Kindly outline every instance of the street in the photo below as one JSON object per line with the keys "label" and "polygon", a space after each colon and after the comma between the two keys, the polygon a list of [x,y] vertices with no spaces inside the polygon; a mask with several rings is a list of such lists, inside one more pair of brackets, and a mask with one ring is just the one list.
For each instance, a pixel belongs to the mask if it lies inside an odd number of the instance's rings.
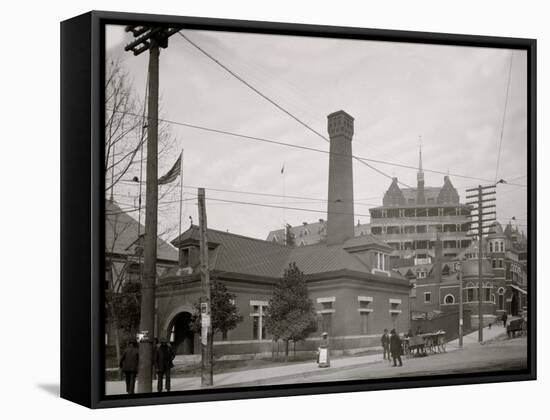
{"label": "street", "polygon": [[497,370],[519,369],[527,367],[527,342],[526,337],[508,340],[504,339],[487,344],[474,346],[460,350],[418,358],[403,358],[403,367],[392,367],[388,362],[383,360],[365,366],[352,366],[348,368],[328,371],[319,370],[318,372],[304,374],[300,377],[279,378],[275,381],[271,380],[254,381],[243,385],[258,385],[281,384],[367,379],[391,377],[416,376],[426,374],[433,375],[483,372]]}

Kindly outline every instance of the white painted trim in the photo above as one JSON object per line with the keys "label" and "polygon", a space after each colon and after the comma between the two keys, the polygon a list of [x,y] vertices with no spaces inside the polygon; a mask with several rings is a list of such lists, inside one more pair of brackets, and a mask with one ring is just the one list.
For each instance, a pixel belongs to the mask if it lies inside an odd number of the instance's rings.
{"label": "white painted trim", "polygon": [[317,303],[321,303],[319,304],[326,303],[335,302],[336,298],[334,296],[332,297],[321,297],[317,298]]}
{"label": "white painted trim", "polygon": [[251,300],[250,302],[250,306],[268,306],[268,302],[267,301],[263,301]]}
{"label": "white painted trim", "polygon": [[357,296],[357,300],[360,302],[373,302],[373,297],[367,296]]}
{"label": "white painted trim", "polygon": [[390,272],[385,270],[382,270],[377,268],[373,268],[372,270],[372,274],[376,274],[379,273],[387,275],[389,277],[391,276]]}
{"label": "white painted trim", "polygon": [[317,311],[317,314],[322,314],[335,313],[335,309],[325,309]]}
{"label": "white painted trim", "polygon": [[390,308],[389,313],[394,314],[398,314],[402,313],[402,310],[398,309],[391,309]]}
{"label": "white painted trim", "polygon": [[357,308],[358,312],[363,313],[369,313],[373,312],[373,309],[371,308]]}
{"label": "white painted trim", "polygon": [[389,298],[389,303],[392,304],[401,304],[402,302],[402,300],[401,299],[393,298]]}

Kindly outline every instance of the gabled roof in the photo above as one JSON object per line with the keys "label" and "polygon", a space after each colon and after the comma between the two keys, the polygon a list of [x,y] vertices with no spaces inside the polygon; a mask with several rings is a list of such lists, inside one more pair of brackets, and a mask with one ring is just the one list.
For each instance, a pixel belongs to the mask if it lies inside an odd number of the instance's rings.
{"label": "gabled roof", "polygon": [[[372,273],[371,268],[360,253],[351,253],[346,250],[350,241],[353,245],[368,244],[374,239],[370,234],[354,238],[342,244],[329,245],[322,243],[312,245],[292,247],[279,244],[275,242],[257,239],[212,229],[208,229],[207,234],[210,249],[209,258],[210,269],[214,271],[263,277],[268,278],[280,278],[290,263],[295,262],[305,275],[311,275],[348,270],[378,276]],[[179,246],[192,245],[198,246],[199,232],[198,226],[191,226],[187,231],[171,242]],[[391,278],[403,278],[397,273],[391,272]],[[376,240],[375,245],[389,248],[385,244]]]}
{"label": "gabled roof", "polygon": [[[142,238],[146,227],[139,224],[137,220],[130,216],[128,212],[123,210],[117,203],[105,200],[105,249],[107,253],[127,255],[136,255],[136,245],[143,241],[138,238],[138,233]],[[178,261],[178,250],[170,244],[159,237],[157,240],[157,258],[163,260],[174,261]]]}

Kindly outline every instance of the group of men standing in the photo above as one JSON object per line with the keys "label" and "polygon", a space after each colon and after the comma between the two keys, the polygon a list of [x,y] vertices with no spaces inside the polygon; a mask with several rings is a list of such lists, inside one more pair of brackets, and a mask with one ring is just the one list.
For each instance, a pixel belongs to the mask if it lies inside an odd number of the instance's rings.
{"label": "group of men standing", "polygon": [[393,365],[394,367],[398,366],[396,362],[399,362],[399,366],[403,366],[401,356],[403,354],[402,343],[400,338],[395,329],[390,330],[392,331],[388,335],[388,330],[384,328],[384,332],[381,338],[381,342],[383,349],[383,358],[391,361],[393,358]]}
{"label": "group of men standing", "polygon": [[[163,388],[170,392],[171,384],[170,370],[174,366],[173,362],[175,353],[167,340],[162,340],[159,345],[158,339],[155,339],[153,347],[153,354],[152,361],[157,377],[157,391],[162,392]],[[135,394],[135,384],[138,371],[139,361],[138,343],[132,339],[129,343],[121,358],[119,366],[125,376],[126,390],[128,394]]]}

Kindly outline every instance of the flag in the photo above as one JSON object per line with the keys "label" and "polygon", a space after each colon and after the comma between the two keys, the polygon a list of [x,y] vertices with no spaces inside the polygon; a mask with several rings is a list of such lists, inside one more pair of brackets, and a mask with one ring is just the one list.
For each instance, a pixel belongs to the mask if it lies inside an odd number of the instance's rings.
{"label": "flag", "polygon": [[168,184],[168,183],[172,182],[180,175],[181,171],[181,158],[182,156],[180,152],[180,155],[177,160],[169,171],[163,176],[158,179],[158,185]]}
{"label": "flag", "polygon": [[284,172],[284,168],[285,170],[284,165],[284,163],[281,169],[281,174],[285,173]]}

